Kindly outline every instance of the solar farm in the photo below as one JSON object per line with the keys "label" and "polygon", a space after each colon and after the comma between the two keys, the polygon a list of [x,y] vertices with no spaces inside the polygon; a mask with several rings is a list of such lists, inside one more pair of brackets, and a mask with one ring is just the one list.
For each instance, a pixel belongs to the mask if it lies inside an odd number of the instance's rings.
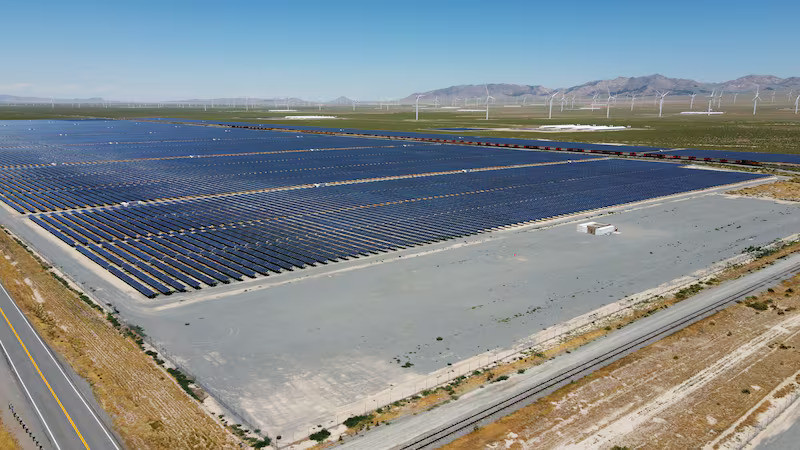
{"label": "solar farm", "polygon": [[25,121],[0,123],[0,181],[3,202],[147,297],[199,289],[402,249],[600,208],[755,179],[762,175],[737,172],[688,170],[675,164],[604,158],[596,155],[430,143],[409,143],[382,139],[148,122],[91,120],[83,121]]}
{"label": "solar farm", "polygon": [[[5,226],[98,303],[112,309],[117,318],[146,331],[147,343],[197,382],[227,416],[292,442],[305,438],[314,426],[335,427],[345,419],[489,364],[490,355],[536,339],[545,331],[631,295],[679,278],[758,245],[796,233],[795,205],[724,195],[732,188],[762,184],[774,177],[740,170],[743,154],[702,154],[687,150],[413,132],[165,119],[0,121],[0,211]],[[575,233],[575,223],[591,218],[618,226],[622,233],[604,237]],[[732,160],[725,168],[694,165],[704,158]]]}

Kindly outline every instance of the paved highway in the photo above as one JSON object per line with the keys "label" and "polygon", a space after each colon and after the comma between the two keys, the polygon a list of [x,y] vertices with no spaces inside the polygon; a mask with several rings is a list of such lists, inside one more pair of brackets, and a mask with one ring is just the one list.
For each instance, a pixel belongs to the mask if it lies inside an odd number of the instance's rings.
{"label": "paved highway", "polygon": [[756,272],[705,291],[668,309],[660,311],[612,333],[569,354],[565,354],[501,383],[494,383],[426,413],[394,421],[391,425],[374,429],[368,433],[345,442],[342,447],[350,449],[411,449],[434,448],[445,444],[473,430],[517,410],[564,385],[613,362],[638,349],[677,331],[725,307],[730,303],[762,290],[800,272],[800,255],[794,255]]}
{"label": "paved highway", "polygon": [[[104,422],[103,415],[92,398],[86,396],[80,387],[85,385],[68,367],[64,367],[44,343],[10,297],[4,287],[0,284],[0,354],[9,366],[14,379],[8,379],[5,383],[17,383],[23,393],[22,397],[28,404],[15,406],[16,409],[25,409],[32,417],[26,417],[25,421],[37,421],[26,425],[35,432],[37,440],[44,449],[68,450],[75,449],[112,449],[119,450],[121,446]],[[7,427],[15,427],[16,423],[9,423]]]}

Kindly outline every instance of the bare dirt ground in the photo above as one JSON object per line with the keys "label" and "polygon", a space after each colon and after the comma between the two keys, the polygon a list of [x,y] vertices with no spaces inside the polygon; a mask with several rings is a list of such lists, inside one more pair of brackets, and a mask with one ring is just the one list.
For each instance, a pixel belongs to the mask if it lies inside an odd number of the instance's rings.
{"label": "bare dirt ground", "polygon": [[[616,445],[632,448],[660,448],[737,447],[746,442],[760,423],[776,414],[770,411],[784,398],[798,395],[800,366],[800,275],[756,297],[752,297],[633,354],[519,411],[454,442],[445,448],[610,448]],[[746,266],[739,269],[740,274],[753,269]]]}
{"label": "bare dirt ground", "polygon": [[[99,403],[113,420],[115,429],[123,438],[128,448],[141,449],[204,448],[213,449],[236,447],[236,442],[232,435],[210,417],[177,385],[175,381],[138,348],[133,340],[122,335],[96,310],[91,308],[43,268],[42,264],[5,232],[0,232],[0,274],[9,292],[46,342],[67,360],[73,369],[89,382]],[[5,448],[0,439],[0,448]]]}
{"label": "bare dirt ground", "polygon": [[8,430],[2,420],[0,418],[0,448],[10,450],[15,450],[20,448],[18,442],[12,435]]}
{"label": "bare dirt ground", "polygon": [[800,201],[800,177],[794,177],[792,179],[746,188],[731,192],[731,194],[758,197],[772,198],[780,200],[793,201]]}

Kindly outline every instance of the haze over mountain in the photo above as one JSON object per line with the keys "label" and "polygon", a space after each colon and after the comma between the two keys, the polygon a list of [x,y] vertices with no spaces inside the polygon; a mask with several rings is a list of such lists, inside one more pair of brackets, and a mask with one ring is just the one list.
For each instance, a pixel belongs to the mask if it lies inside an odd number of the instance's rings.
{"label": "haze over mountain", "polygon": [[[722,89],[726,92],[750,92],[755,91],[757,84],[762,92],[786,92],[791,91],[800,92],[800,77],[781,78],[770,75],[749,75],[732,80],[716,83],[706,83],[687,79],[671,78],[658,74],[636,77],[619,77],[608,80],[596,80],[572,87],[549,88],[538,85],[500,84],[488,84],[489,94],[499,101],[509,101],[522,102],[525,95],[543,96],[558,92],[569,96],[590,97],[596,93],[606,96],[608,91],[615,95],[632,95],[643,96],[654,95],[657,91],[664,92],[669,91],[671,95],[709,94],[713,91]],[[446,105],[458,98],[461,103],[465,98],[473,100],[477,97],[486,98],[486,85],[461,85],[412,94],[401,100],[401,103],[413,102],[419,94],[424,95],[427,104],[437,97],[442,105]]]}
{"label": "haze over mountain", "polygon": [[[702,95],[709,94],[713,90],[731,93],[753,92],[758,85],[761,92],[769,94],[773,92],[787,94],[791,92],[800,93],[800,77],[781,78],[771,75],[748,75],[732,80],[717,83],[699,82],[691,79],[671,78],[658,74],[635,77],[619,77],[607,80],[594,80],[576,86],[556,88],[537,85],[527,85],[500,83],[461,85],[414,93],[397,101],[407,104],[415,102],[417,95],[424,95],[423,103],[430,104],[437,100],[442,107],[457,103],[462,106],[465,99],[470,103],[485,101],[487,86],[490,95],[494,97],[496,101],[521,103],[533,97],[543,97],[556,92],[581,98],[591,97],[595,94],[606,95],[608,91],[615,95],[627,95],[648,96],[655,95],[657,91],[664,92],[669,91],[671,96],[697,94]],[[249,105],[279,109],[293,106],[322,104],[343,106],[352,104],[353,99],[341,96],[327,102],[311,101],[293,97],[289,98],[198,98],[175,101],[160,102],[165,105],[184,104],[226,106],[243,106],[246,100]],[[69,103],[128,103],[124,101],[105,100],[101,98],[69,99],[55,99],[40,97],[22,97],[10,95],[0,95],[0,104]],[[361,103],[378,103],[378,100],[357,100]]]}

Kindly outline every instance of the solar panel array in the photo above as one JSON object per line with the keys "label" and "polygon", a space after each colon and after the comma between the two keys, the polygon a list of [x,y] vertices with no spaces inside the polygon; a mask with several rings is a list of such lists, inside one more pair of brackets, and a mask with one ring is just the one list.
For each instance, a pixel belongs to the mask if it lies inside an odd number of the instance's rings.
{"label": "solar panel array", "polygon": [[565,148],[577,147],[587,150],[637,152],[651,152],[655,153],[664,152],[685,156],[693,156],[699,159],[708,158],[735,160],[743,159],[768,163],[781,163],[800,164],[800,154],[789,154],[700,149],[672,149],[665,147],[604,144],[568,141],[492,137],[480,136],[480,131],[487,131],[486,129],[457,127],[453,128],[440,128],[436,130],[456,132],[461,131],[470,133],[460,135],[440,133],[403,132],[376,130],[368,130],[345,128],[321,127],[293,124],[256,124],[244,122],[226,122],[171,118],[159,120],[178,122],[251,126],[289,130],[301,130],[352,133],[367,135],[376,135],[421,138],[476,141],[499,144],[545,146]]}
{"label": "solar panel array", "polygon": [[744,159],[769,163],[781,163],[800,164],[800,154],[784,154],[768,153],[746,152],[735,151],[713,150],[691,149],[683,149],[681,150],[667,150],[668,154],[673,154],[685,156],[693,156],[699,158],[722,158],[731,160],[740,159]]}
{"label": "solar panel array", "polygon": [[[755,174],[715,171],[688,170],[673,164],[601,158],[544,152],[448,145],[402,144],[385,140],[315,136],[314,147],[300,148],[287,142],[286,133],[235,130],[251,154],[242,154],[237,138],[229,140],[224,153],[190,156],[191,146],[172,146],[173,141],[195,142],[199,149],[214,149],[216,134],[225,130],[205,127],[94,121],[76,125],[60,122],[60,128],[82,127],[73,147],[54,124],[33,123],[30,130],[19,129],[8,134],[0,121],[0,158],[11,145],[17,146],[15,166],[0,168],[3,201],[27,215],[30,219],[147,297],[195,289],[434,242],[566,214],[756,178]],[[125,150],[108,156],[99,141],[113,135],[116,141],[135,142],[127,160]],[[72,159],[86,151],[86,160],[52,164],[63,147]],[[153,129],[171,138],[148,139]],[[290,143],[313,139],[290,135]],[[25,156],[44,164],[24,164]],[[133,137],[118,130],[132,128]]]}

